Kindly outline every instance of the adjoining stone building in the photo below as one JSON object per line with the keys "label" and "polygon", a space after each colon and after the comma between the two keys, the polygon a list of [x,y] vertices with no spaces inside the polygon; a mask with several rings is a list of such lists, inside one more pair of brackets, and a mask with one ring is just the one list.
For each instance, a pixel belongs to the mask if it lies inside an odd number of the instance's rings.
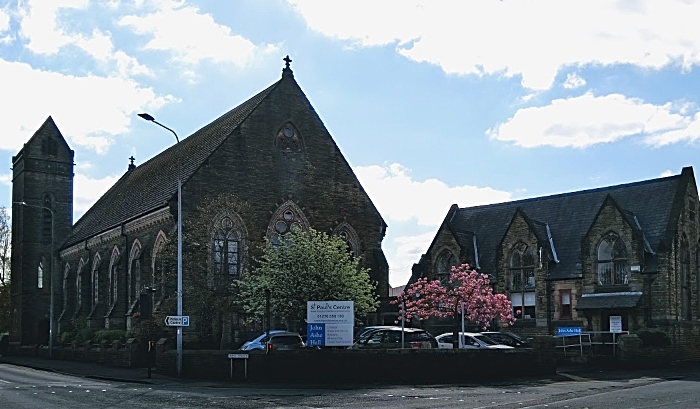
{"label": "adjoining stone building", "polygon": [[584,331],[609,331],[609,316],[621,316],[623,331],[637,331],[643,328],[655,327],[668,333],[676,345],[683,346],[700,357],[700,245],[697,185],[692,168],[686,167],[679,175],[608,187],[496,204],[462,208],[452,205],[427,251],[413,267],[411,282],[418,278],[447,279],[451,266],[466,263],[491,276],[494,291],[508,295],[517,320],[513,330],[524,335],[557,335],[557,327],[581,326]]}
{"label": "adjoining stone building", "polygon": [[[381,247],[387,226],[293,76],[288,60],[281,79],[243,103],[141,165],[130,164],[122,177],[73,225],[72,218],[73,188],[73,153],[50,116],[13,159],[12,300],[13,316],[12,341],[27,345],[48,342],[50,279],[54,280],[54,308],[56,335],[71,322],[85,321],[93,328],[129,329],[133,314],[139,311],[139,295],[143,288],[154,285],[164,273],[162,249],[166,241],[176,239],[177,179],[182,179],[182,218],[196,217],[196,208],[205,198],[228,192],[249,205],[251,214],[245,218],[231,210],[212,221],[210,273],[240,277],[248,269],[267,239],[274,241],[294,226],[309,228],[343,237],[377,284],[376,292],[385,302],[388,297],[388,265]],[[164,287],[155,285],[154,303],[156,310],[164,295]],[[51,242],[56,242],[55,260],[52,264]],[[232,325],[233,332],[242,323],[237,319]],[[379,316],[368,318],[375,323]]]}

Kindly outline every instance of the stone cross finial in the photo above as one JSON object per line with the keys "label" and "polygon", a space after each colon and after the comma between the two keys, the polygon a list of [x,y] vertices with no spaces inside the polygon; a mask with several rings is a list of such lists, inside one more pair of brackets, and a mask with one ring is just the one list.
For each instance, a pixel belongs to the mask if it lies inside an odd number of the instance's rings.
{"label": "stone cross finial", "polygon": [[288,69],[290,68],[290,64],[292,61],[288,54],[283,60],[284,62],[285,60],[285,68]]}
{"label": "stone cross finial", "polygon": [[129,156],[130,164],[130,166],[134,166],[135,157],[134,159],[133,154],[130,158]]}

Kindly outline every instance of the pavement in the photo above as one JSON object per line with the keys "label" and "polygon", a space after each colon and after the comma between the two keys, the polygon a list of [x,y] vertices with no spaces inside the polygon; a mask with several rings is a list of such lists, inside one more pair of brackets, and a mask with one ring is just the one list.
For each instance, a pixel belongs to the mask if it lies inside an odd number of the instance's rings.
{"label": "pavement", "polygon": [[157,373],[154,368],[149,378],[148,368],[130,368],[111,366],[97,363],[79,362],[54,359],[48,359],[35,357],[17,356],[0,356],[0,363],[22,366],[39,370],[87,378],[118,382],[148,384],[163,384],[181,382],[181,379]]}

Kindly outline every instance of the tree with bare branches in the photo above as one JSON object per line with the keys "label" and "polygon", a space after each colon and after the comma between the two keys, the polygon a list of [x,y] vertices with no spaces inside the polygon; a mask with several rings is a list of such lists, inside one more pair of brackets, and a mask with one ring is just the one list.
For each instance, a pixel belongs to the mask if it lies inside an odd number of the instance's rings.
{"label": "tree with bare branches", "polygon": [[11,232],[10,222],[10,218],[6,208],[0,206],[0,332],[9,331],[10,321],[10,305],[11,301],[10,278]]}

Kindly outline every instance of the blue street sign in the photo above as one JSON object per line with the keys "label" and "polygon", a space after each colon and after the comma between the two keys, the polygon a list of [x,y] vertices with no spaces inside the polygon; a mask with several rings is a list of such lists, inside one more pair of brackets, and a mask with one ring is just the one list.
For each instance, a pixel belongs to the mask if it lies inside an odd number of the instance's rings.
{"label": "blue street sign", "polygon": [[558,337],[571,336],[581,335],[582,331],[582,327],[558,327],[557,330],[557,335]]}
{"label": "blue street sign", "polygon": [[165,319],[165,325],[168,326],[186,327],[190,325],[189,322],[189,316],[166,316]]}
{"label": "blue street sign", "polygon": [[325,328],[326,324],[322,323],[307,323],[307,346],[325,346]]}

